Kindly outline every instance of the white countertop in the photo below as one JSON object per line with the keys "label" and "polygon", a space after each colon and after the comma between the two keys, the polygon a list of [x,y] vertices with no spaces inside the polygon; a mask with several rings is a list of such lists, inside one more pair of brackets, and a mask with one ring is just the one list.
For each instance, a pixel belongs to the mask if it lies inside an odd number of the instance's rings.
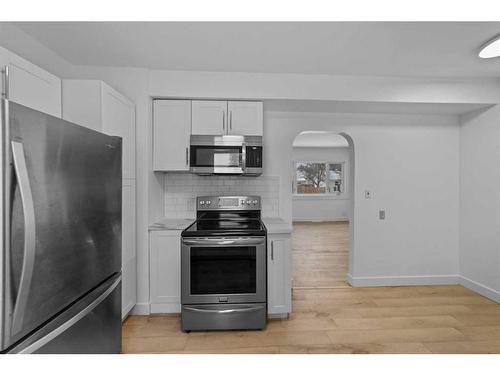
{"label": "white countertop", "polygon": [[165,218],[161,220],[149,225],[149,231],[160,230],[183,230],[188,227],[192,223],[196,220],[192,218]]}
{"label": "white countertop", "polygon": [[269,234],[277,234],[281,233],[286,234],[292,233],[292,226],[279,217],[276,217],[272,218],[263,218],[262,220]]}

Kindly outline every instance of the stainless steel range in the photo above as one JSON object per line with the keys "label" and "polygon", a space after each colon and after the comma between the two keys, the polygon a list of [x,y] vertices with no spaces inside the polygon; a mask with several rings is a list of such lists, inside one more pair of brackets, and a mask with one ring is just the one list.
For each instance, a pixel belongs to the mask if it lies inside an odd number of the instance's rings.
{"label": "stainless steel range", "polygon": [[200,330],[265,329],[266,321],[267,282],[266,277],[266,229],[261,220],[261,201],[259,196],[205,196],[197,198],[197,220],[182,232],[181,249],[181,279],[182,327],[183,331]]}

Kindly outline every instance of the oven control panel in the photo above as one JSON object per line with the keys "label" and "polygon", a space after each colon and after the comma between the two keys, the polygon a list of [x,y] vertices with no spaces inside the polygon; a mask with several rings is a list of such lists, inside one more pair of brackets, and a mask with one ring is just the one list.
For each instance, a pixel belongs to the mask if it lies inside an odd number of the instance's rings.
{"label": "oven control panel", "polygon": [[261,210],[261,200],[260,196],[201,196],[197,198],[197,210]]}

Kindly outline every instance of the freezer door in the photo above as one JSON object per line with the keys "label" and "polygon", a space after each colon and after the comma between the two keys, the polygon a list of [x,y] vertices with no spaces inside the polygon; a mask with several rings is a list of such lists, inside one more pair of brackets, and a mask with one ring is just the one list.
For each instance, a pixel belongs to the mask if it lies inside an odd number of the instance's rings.
{"label": "freezer door", "polygon": [[6,265],[3,280],[4,287],[2,349],[8,348],[34,330],[113,274],[121,271],[121,138],[108,136],[11,102],[5,102],[8,113],[8,141],[4,142],[5,174],[5,188],[9,195],[4,208],[8,213],[5,233],[9,237],[3,258]]}
{"label": "freezer door", "polygon": [[55,319],[25,339],[7,352],[10,354],[26,354],[30,353],[41,354],[117,354],[121,352],[121,275],[118,274],[111,278],[66,310]]}

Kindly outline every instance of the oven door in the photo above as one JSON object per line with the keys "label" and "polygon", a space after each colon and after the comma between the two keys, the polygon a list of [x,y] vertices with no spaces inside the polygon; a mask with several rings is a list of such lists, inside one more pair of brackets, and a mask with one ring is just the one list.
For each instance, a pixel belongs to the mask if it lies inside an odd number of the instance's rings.
{"label": "oven door", "polygon": [[259,237],[215,238],[183,238],[181,244],[181,304],[204,304],[266,302],[266,237]]}

